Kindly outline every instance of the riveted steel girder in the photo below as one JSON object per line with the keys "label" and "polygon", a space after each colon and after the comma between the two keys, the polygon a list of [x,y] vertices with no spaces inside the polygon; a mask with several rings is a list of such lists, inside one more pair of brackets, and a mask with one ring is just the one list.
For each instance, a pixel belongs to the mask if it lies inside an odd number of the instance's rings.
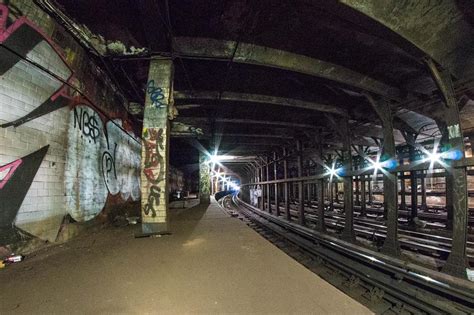
{"label": "riveted steel girder", "polygon": [[230,60],[237,63],[251,64],[256,65],[277,68],[292,71],[322,78],[341,83],[393,99],[399,99],[400,95],[399,89],[339,65],[306,56],[268,47],[246,43],[208,38],[184,37],[176,37],[174,48],[175,53],[182,57],[189,57],[201,59],[215,59]]}
{"label": "riveted steel girder", "polygon": [[346,116],[348,115],[345,109],[336,106],[306,101],[295,99],[278,97],[266,95],[239,93],[225,91],[221,93],[218,91],[174,91],[174,99],[213,100],[244,102],[275,105],[295,108],[299,108],[323,112]]}

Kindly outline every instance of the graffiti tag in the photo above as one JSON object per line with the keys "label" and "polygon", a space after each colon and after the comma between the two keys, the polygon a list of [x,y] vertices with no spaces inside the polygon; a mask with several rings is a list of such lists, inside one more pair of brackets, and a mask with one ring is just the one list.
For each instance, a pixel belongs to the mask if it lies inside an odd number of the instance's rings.
{"label": "graffiti tag", "polygon": [[167,104],[163,101],[165,97],[163,93],[163,89],[159,87],[156,87],[155,84],[154,80],[150,80],[147,85],[147,92],[150,96],[150,101],[151,99],[152,105],[156,108],[164,108]]}
{"label": "graffiti tag", "polygon": [[156,217],[156,211],[155,206],[161,205],[160,204],[160,194],[161,190],[160,187],[156,186],[151,186],[150,189],[150,193],[147,200],[147,204],[145,205],[143,210],[145,215],[149,216],[150,212],[152,217]]}
{"label": "graffiti tag", "polygon": [[156,184],[161,181],[164,177],[164,161],[163,156],[159,153],[164,150],[163,141],[164,141],[163,132],[163,128],[155,129],[150,128],[145,130],[144,134],[145,142],[144,140],[145,152],[144,173],[147,178],[151,183]]}
{"label": "graffiti tag", "polygon": [[86,110],[74,108],[74,128],[78,127],[82,132],[81,138],[83,136],[90,139],[89,140],[90,143],[92,139],[96,144],[96,140],[100,134],[99,124],[95,116],[96,115],[90,115]]}

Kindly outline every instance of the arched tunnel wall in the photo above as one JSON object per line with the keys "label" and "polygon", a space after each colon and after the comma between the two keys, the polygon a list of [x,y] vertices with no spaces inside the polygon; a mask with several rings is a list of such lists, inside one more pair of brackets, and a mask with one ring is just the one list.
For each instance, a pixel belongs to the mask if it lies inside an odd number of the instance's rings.
{"label": "arched tunnel wall", "polygon": [[130,118],[125,110],[126,100],[83,49],[67,32],[30,1],[11,1],[9,5],[0,4],[0,119],[0,201],[0,246],[15,243],[26,235],[45,241],[54,241],[70,237],[76,229],[65,222],[76,222],[105,221],[110,212],[139,212],[140,184],[140,140],[135,136]]}

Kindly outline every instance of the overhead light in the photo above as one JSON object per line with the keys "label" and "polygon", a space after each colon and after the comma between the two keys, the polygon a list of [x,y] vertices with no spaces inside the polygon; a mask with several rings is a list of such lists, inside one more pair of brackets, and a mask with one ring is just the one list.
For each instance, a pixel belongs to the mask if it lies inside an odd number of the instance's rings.
{"label": "overhead light", "polygon": [[427,160],[432,164],[441,162],[441,154],[437,152],[433,151],[434,152],[427,152]]}
{"label": "overhead light", "polygon": [[382,168],[382,163],[379,162],[381,161],[375,160],[377,161],[373,162],[372,167],[375,171],[381,170]]}

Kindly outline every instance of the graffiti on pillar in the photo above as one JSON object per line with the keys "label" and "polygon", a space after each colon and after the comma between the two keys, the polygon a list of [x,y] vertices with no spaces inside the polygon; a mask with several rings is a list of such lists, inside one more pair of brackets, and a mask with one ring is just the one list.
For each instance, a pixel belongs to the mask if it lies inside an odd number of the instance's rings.
{"label": "graffiti on pillar", "polygon": [[157,213],[157,209],[156,207],[160,205],[160,195],[162,190],[158,185],[162,182],[165,177],[165,161],[163,155],[165,142],[164,129],[162,128],[145,128],[143,134],[144,140],[143,147],[144,145],[145,158],[143,172],[149,184],[149,194],[143,209],[144,214],[148,216],[156,217]]}
{"label": "graffiti on pillar", "polygon": [[[24,79],[24,72],[28,73],[28,79],[33,84],[42,88],[35,90],[35,97],[30,99],[27,105],[6,122],[0,125],[0,127],[18,126],[67,105],[70,101],[67,84],[71,82],[73,73],[67,64],[61,51],[38,27],[25,17],[18,18],[11,24],[7,25],[9,10],[6,5],[0,4],[0,60],[0,95],[11,95],[15,93],[21,94],[25,86],[17,84],[18,78]],[[30,63],[37,64],[39,67],[31,67]],[[50,73],[54,73],[53,77]]]}
{"label": "graffiti on pillar", "polygon": [[155,86],[155,82],[154,80],[150,80],[147,85],[147,90],[146,88],[147,93],[150,97],[150,98],[152,105],[156,108],[164,108],[166,105],[164,92],[162,88],[158,87]]}
{"label": "graffiti on pillar", "polygon": [[210,169],[209,164],[204,154],[201,154],[200,159],[200,191],[200,197],[201,201],[207,202],[209,200],[210,192]]}
{"label": "graffiti on pillar", "polygon": [[0,244],[10,243],[16,236],[14,222],[22,203],[45,156],[50,146],[46,146],[41,149],[26,156],[0,167],[0,200],[2,200],[2,205],[0,209]]}

